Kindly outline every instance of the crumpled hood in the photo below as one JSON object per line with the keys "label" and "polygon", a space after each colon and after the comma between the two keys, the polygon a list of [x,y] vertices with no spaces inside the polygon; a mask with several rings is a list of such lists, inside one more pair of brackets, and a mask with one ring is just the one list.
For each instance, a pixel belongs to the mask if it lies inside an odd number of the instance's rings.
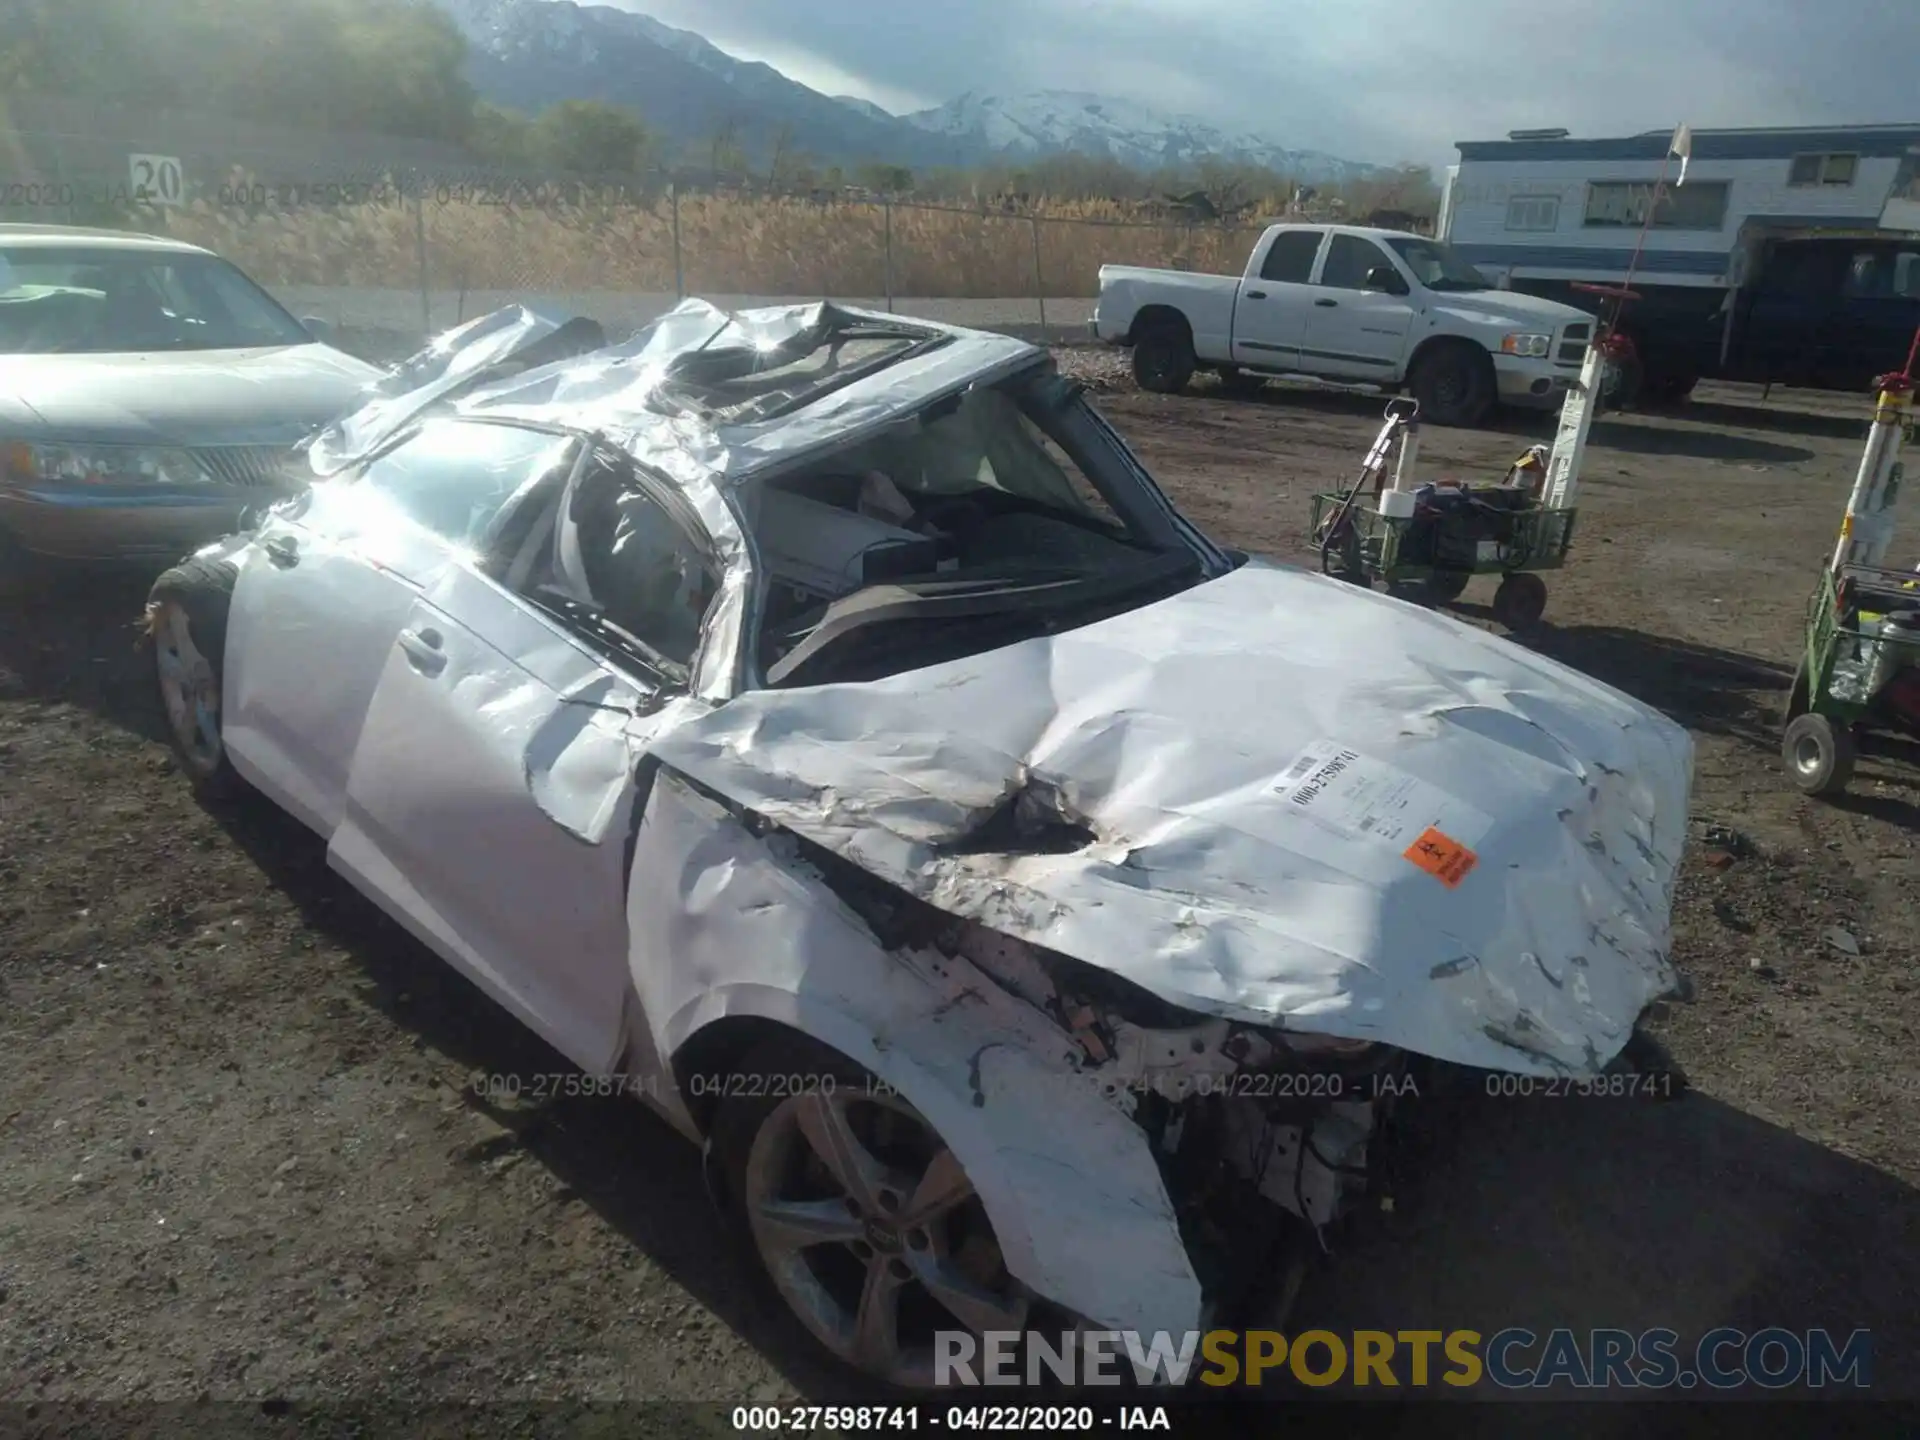
{"label": "crumpled hood", "polygon": [[1667,955],[1671,894],[1684,836],[1693,747],[1683,728],[1620,692],[1465,623],[1299,569],[1255,562],[1169,599],[1087,627],[876,682],[748,693],[671,734],[655,750],[664,762],[939,907],[1120,974],[1177,1006],[1290,1029],[1381,1041],[1457,1063],[1545,1074],[1593,1073],[1621,1050],[1644,1007],[1680,984]]}
{"label": "crumpled hood", "polygon": [[74,442],[188,446],[292,444],[341,412],[381,371],[326,345],[314,344],[234,350],[15,356],[0,358],[0,392],[13,397],[36,418],[29,433],[14,437]]}

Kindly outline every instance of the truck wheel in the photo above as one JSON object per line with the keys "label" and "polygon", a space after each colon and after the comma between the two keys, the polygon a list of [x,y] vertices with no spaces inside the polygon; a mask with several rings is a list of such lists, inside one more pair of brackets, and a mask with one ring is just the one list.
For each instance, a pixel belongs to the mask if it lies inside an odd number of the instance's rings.
{"label": "truck wheel", "polygon": [[1490,359],[1481,349],[1466,342],[1448,342],[1424,352],[1415,363],[1408,385],[1419,404],[1421,420],[1454,427],[1473,428],[1483,425],[1493,412],[1497,396],[1496,382]]}
{"label": "truck wheel", "polygon": [[1851,778],[1857,758],[1857,746],[1851,727],[1836,724],[1825,715],[1811,712],[1799,716],[1788,725],[1783,737],[1782,754],[1788,774],[1797,789],[1810,796],[1830,796],[1843,792]]}
{"label": "truck wheel", "polygon": [[1197,364],[1190,336],[1185,327],[1175,322],[1162,321],[1138,336],[1133,349],[1132,366],[1134,377],[1140,388],[1154,393],[1173,394],[1181,392],[1192,378]]}

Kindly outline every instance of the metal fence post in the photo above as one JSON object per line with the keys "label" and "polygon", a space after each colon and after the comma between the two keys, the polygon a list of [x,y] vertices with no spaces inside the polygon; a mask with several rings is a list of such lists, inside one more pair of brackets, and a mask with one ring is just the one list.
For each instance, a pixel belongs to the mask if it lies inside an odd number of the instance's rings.
{"label": "metal fence post", "polygon": [[890,198],[884,198],[883,204],[884,270],[884,286],[888,312],[893,313],[895,309],[893,260],[893,236],[892,217],[893,209]]}
{"label": "metal fence post", "polygon": [[1031,226],[1035,284],[1042,342],[1047,339],[1048,327],[1044,291],[1045,286],[1042,265],[1041,231],[1039,217],[1030,215]]}
{"label": "metal fence post", "polygon": [[433,330],[431,310],[426,233],[424,219],[426,182],[415,172],[415,206],[416,254],[423,336],[431,336]]}
{"label": "metal fence post", "polygon": [[677,180],[670,180],[668,187],[670,206],[672,247],[677,301],[685,298],[685,289],[682,250],[680,212]]}

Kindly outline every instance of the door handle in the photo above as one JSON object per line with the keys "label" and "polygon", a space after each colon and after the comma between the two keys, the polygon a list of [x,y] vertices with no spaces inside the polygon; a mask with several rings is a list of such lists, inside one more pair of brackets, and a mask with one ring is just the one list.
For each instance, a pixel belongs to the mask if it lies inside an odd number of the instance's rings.
{"label": "door handle", "polygon": [[429,675],[434,675],[444,668],[447,658],[442,648],[443,640],[438,631],[431,628],[416,630],[403,630],[398,637],[398,644],[415,668]]}
{"label": "door handle", "polygon": [[291,568],[299,563],[298,543],[289,535],[276,535],[265,542],[264,548],[271,562],[281,568]]}
{"label": "door handle", "polygon": [[1332,308],[1337,307],[1338,302],[1332,299],[1324,298],[1314,300],[1315,307]]}
{"label": "door handle", "polygon": [[1267,293],[1263,290],[1250,290],[1246,292],[1246,298],[1251,299],[1263,299],[1267,297]]}

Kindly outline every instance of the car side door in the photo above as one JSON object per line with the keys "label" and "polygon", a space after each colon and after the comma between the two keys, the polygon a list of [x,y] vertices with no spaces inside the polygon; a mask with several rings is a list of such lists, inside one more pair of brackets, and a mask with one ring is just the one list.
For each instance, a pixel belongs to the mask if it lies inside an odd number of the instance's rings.
{"label": "car side door", "polygon": [[1292,227],[1280,230],[1268,246],[1256,275],[1243,280],[1235,305],[1231,353],[1234,363],[1266,370],[1298,369],[1307,325],[1307,309],[1311,296],[1309,282],[1326,234],[1320,227]]}
{"label": "car side door", "polygon": [[1382,246],[1365,237],[1337,232],[1332,235],[1317,272],[1303,347],[1306,367],[1337,376],[1384,381],[1395,377],[1403,361],[1407,335],[1416,313],[1409,282]]}
{"label": "car side door", "polygon": [[[618,1064],[629,1036],[625,858],[636,798],[635,772],[651,734],[697,702],[685,699],[689,636],[697,642],[697,617],[653,615],[650,605],[673,605],[673,587],[652,585],[639,571],[650,551],[635,542],[613,558],[611,531],[569,536],[565,511],[600,474],[591,460],[532,508],[529,528],[475,560],[456,563],[411,609],[380,678],[349,778],[347,812],[330,849],[330,862],[417,936],[582,1069],[604,1075]],[[672,525],[660,508],[629,492],[622,501],[621,525]],[[569,543],[589,556],[586,572],[567,558]],[[686,652],[677,658],[655,648],[641,632]]]}
{"label": "car side door", "polygon": [[427,535],[389,529],[350,477],[321,482],[264,518],[236,584],[229,620],[223,670],[222,741],[238,774],[323,837],[331,836],[342,814],[351,758],[380,673],[411,603],[447,563],[446,550]]}

